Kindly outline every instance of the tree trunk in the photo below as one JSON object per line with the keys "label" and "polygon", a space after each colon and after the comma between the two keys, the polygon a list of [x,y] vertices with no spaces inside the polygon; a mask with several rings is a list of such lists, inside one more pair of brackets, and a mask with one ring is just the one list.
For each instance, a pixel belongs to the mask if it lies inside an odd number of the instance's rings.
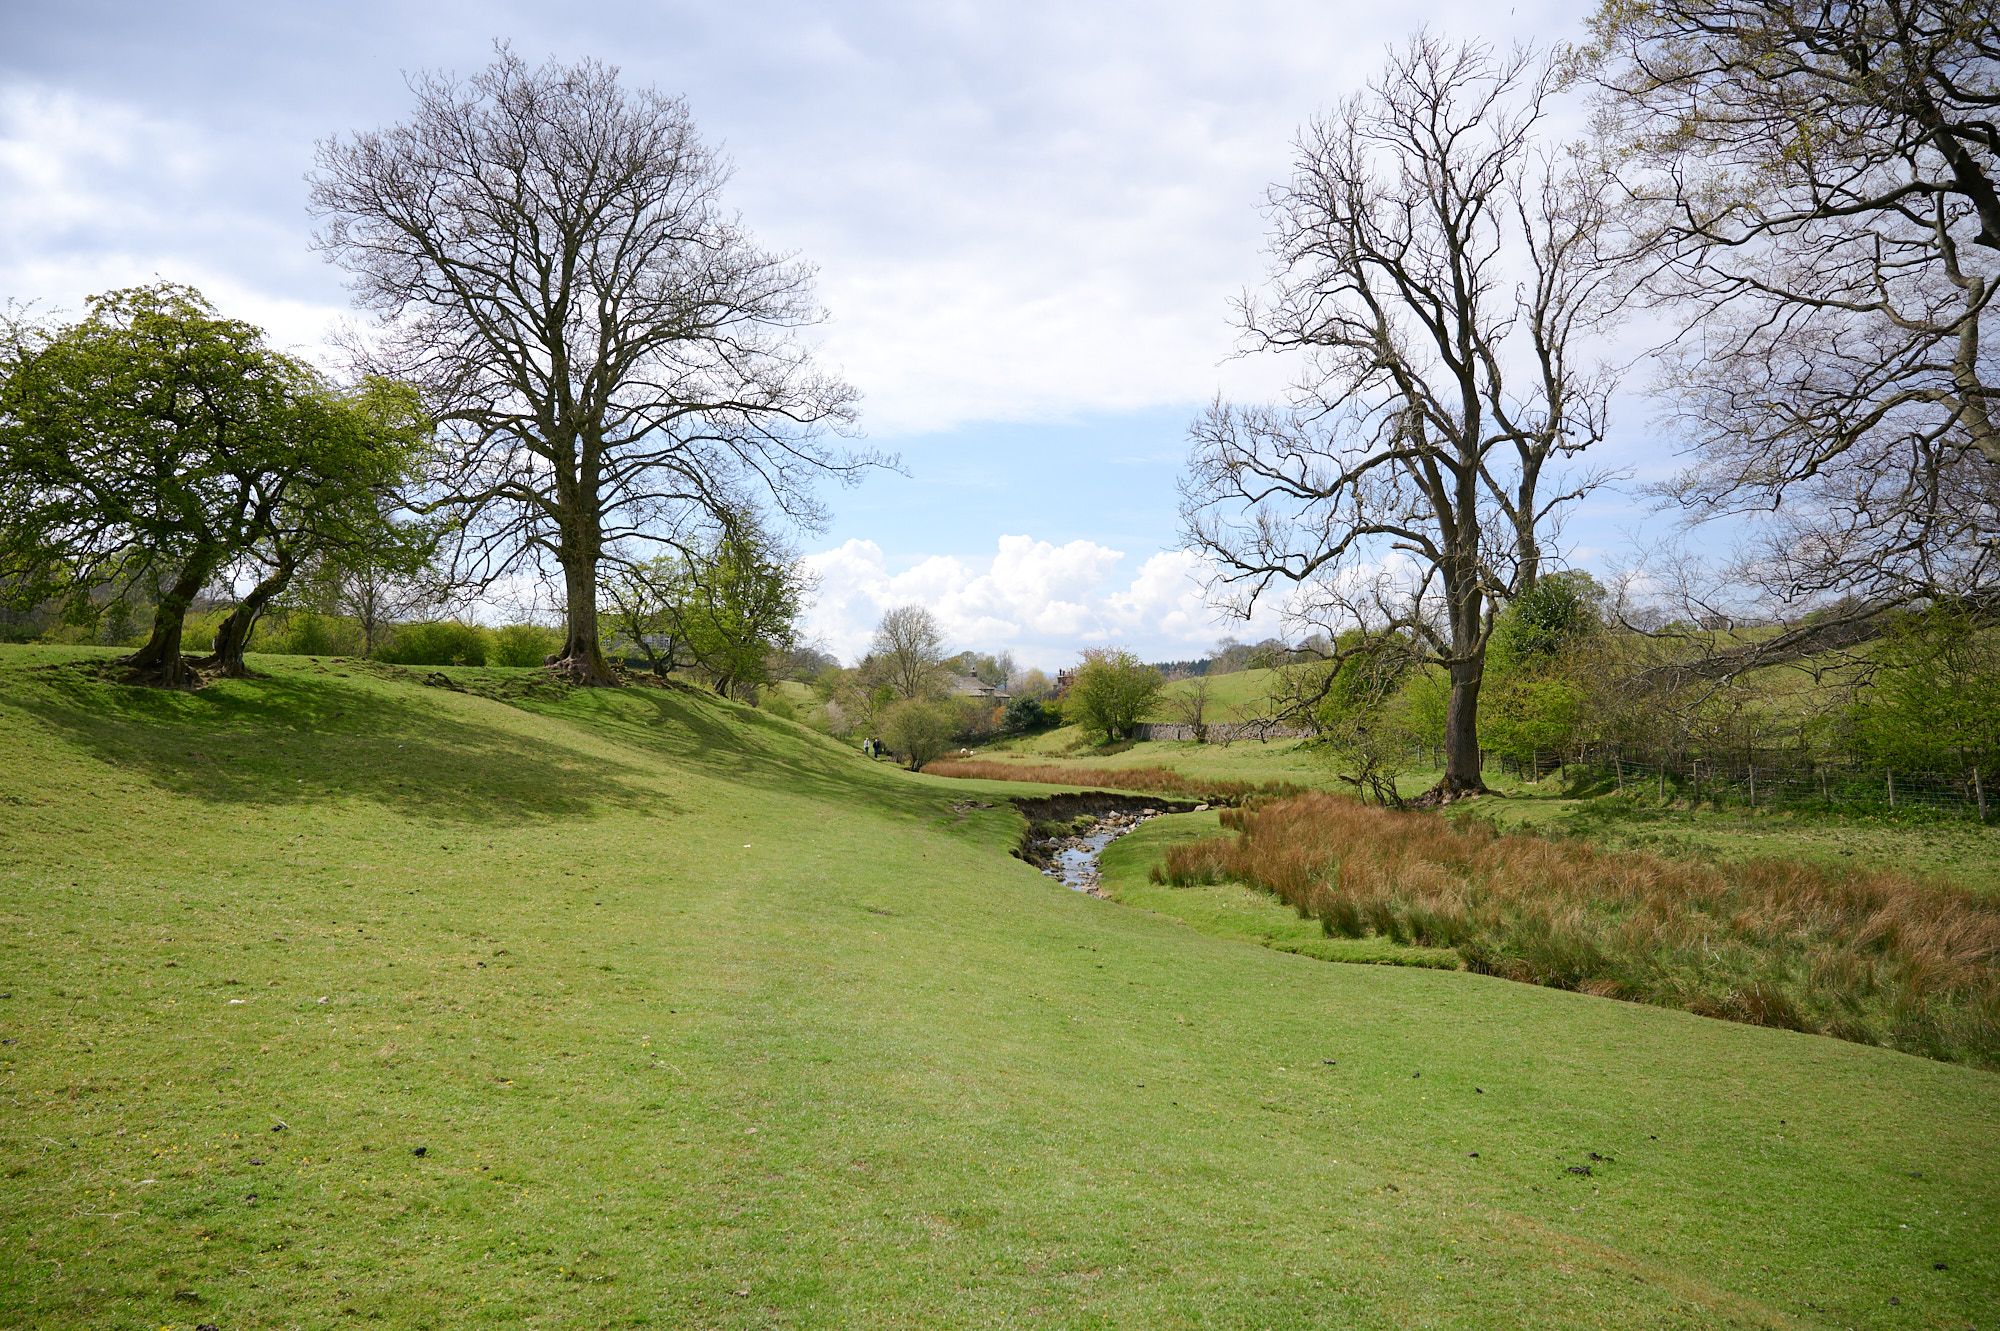
{"label": "tree trunk", "polygon": [[1455,662],[1450,668],[1451,687],[1445,723],[1445,771],[1436,789],[1447,800],[1486,792],[1481,770],[1477,728],[1477,702],[1483,674],[1483,660]]}
{"label": "tree trunk", "polygon": [[616,686],[619,682],[602,652],[598,621],[595,561],[578,557],[564,564],[567,604],[565,644],[550,665],[577,684],[587,686]]}
{"label": "tree trunk", "polygon": [[255,624],[269,603],[287,587],[295,570],[294,562],[281,562],[271,575],[259,583],[223,622],[217,631],[213,650],[209,656],[196,663],[201,668],[216,669],[226,678],[245,678],[251,676],[243,658]]}
{"label": "tree trunk", "polygon": [[149,683],[168,688],[192,688],[198,678],[182,655],[181,646],[185,616],[193,600],[212,575],[219,561],[219,552],[202,546],[191,556],[174,585],[158,603],[152,632],[147,643],[136,653],[119,662],[131,669],[130,681]]}

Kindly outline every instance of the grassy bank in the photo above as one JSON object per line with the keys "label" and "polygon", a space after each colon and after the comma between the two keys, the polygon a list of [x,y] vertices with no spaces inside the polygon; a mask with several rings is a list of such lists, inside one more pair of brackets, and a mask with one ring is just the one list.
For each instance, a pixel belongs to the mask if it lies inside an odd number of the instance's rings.
{"label": "grassy bank", "polygon": [[1887,1051],[1460,973],[1320,964],[1065,891],[1008,856],[1021,824],[1002,799],[1033,786],[908,776],[759,711],[669,690],[539,691],[530,672],[439,671],[466,691],[368,676],[332,660],[251,658],[269,676],[166,696],[38,668],[88,653],[0,648],[0,1096],[0,1324],[37,1327],[624,1326],[1887,1326],[1986,1323],[2000,1315],[2000,1179],[1992,1075]]}
{"label": "grassy bank", "polygon": [[972,759],[940,759],[924,766],[924,774],[946,778],[1102,787],[1155,793],[1217,804],[1235,804],[1250,796],[1280,798],[1303,793],[1303,788],[1290,782],[1255,782],[1188,775],[1177,768],[1165,766],[1086,766],[1075,764],[1024,764]]}

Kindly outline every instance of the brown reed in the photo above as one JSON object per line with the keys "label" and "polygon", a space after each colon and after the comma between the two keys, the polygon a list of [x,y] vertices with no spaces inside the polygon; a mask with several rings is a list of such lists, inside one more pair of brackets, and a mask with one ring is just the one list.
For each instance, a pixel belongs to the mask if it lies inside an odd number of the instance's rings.
{"label": "brown reed", "polygon": [[1288,782],[1259,783],[1188,776],[1171,767],[1097,768],[1057,764],[1023,765],[981,760],[939,759],[921,769],[926,774],[956,778],[1033,782],[1057,785],[1077,785],[1156,792],[1213,804],[1238,804],[1251,797],[1282,798],[1303,794],[1307,788]]}
{"label": "brown reed", "polygon": [[1879,1044],[1939,1059],[2000,1068],[2000,905],[1950,884],[1883,871],[1843,871],[1775,858],[1713,864],[1597,849],[1584,841],[1498,834],[1486,824],[1456,825],[1435,814],[1384,810],[1314,791],[1251,810],[1226,810],[1221,817],[1238,835],[1172,846],[1152,876],[1175,885],[1237,880],[1276,895],[1332,934],[1455,948],[1467,969],[1504,978],[1679,1008],[1704,1015]]}

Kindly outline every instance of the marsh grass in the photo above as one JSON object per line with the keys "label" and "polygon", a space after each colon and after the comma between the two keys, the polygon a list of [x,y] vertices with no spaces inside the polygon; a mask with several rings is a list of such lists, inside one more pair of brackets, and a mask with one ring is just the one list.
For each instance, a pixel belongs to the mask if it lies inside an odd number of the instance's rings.
{"label": "marsh grass", "polygon": [[1599,849],[1585,842],[1501,834],[1480,823],[1456,826],[1434,816],[1387,811],[1324,793],[1309,793],[1252,809],[1225,810],[1221,818],[1239,834],[1173,846],[1153,870],[1157,882],[1192,885],[1233,879],[1272,893],[1334,936],[1456,948],[1468,969],[1513,980],[1673,1007],[1713,1017],[1888,1046],[1942,1060],[2000,1067],[2000,907],[1960,888],[1880,870],[1838,870],[1776,858],[1709,864]]}
{"label": "marsh grass", "polygon": [[1252,798],[1287,798],[1303,794],[1306,788],[1284,780],[1262,782],[1186,775],[1175,768],[1164,766],[1121,768],[1086,767],[1063,764],[1027,765],[994,761],[943,759],[923,767],[924,774],[951,778],[1029,782],[1056,785],[1094,786],[1170,794],[1213,804],[1235,805]]}

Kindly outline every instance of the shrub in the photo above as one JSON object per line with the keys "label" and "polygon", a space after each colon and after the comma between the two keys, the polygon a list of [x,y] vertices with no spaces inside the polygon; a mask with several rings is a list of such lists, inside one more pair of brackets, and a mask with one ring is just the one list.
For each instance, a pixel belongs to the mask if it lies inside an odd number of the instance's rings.
{"label": "shrub", "polygon": [[767,686],[761,690],[759,703],[762,709],[776,716],[789,720],[797,720],[797,707],[787,693],[777,686]]}
{"label": "shrub", "polygon": [[483,666],[486,662],[488,633],[481,628],[452,621],[434,621],[400,626],[377,655],[382,661],[405,665],[432,665]]}
{"label": "shrub", "polygon": [[562,647],[562,636],[554,630],[539,625],[523,623],[504,627],[492,633],[486,664],[507,667],[537,667]]}
{"label": "shrub", "polygon": [[355,654],[360,651],[361,635],[354,623],[343,618],[310,612],[295,612],[266,627],[258,636],[255,646],[258,651],[271,654],[319,656],[339,656]]}
{"label": "shrub", "polygon": [[957,719],[954,712],[942,706],[912,699],[895,704],[887,710],[881,721],[881,735],[893,751],[904,756],[911,770],[920,770],[950,747]]}
{"label": "shrub", "polygon": [[1047,722],[1047,712],[1040,700],[1028,697],[1016,697],[1006,705],[1002,723],[1004,729],[1011,733],[1025,733],[1042,728]]}

